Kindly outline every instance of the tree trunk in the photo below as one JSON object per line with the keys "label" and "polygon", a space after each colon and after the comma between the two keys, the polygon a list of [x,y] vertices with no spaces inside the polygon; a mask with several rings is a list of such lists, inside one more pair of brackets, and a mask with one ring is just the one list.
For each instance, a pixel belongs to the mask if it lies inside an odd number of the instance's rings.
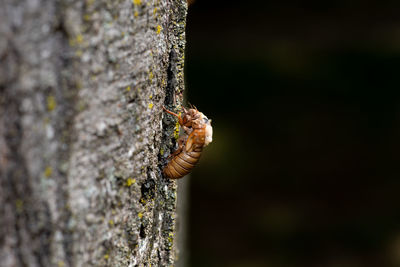
{"label": "tree trunk", "polygon": [[115,1],[99,0],[32,0],[28,1],[0,0],[0,229],[0,266],[171,266],[175,262],[176,182],[162,177],[162,168],[175,144],[174,135],[175,122],[163,115],[162,105],[180,106],[183,87],[183,65],[185,38],[186,1],[182,0],[119,0]]}

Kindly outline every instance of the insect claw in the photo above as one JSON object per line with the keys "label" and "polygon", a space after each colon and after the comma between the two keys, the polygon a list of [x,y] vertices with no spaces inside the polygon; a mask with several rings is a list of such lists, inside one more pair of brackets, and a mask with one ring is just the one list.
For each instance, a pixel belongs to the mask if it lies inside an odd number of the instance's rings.
{"label": "insect claw", "polygon": [[197,112],[198,110],[195,106],[190,103],[188,103],[193,110],[194,108]]}

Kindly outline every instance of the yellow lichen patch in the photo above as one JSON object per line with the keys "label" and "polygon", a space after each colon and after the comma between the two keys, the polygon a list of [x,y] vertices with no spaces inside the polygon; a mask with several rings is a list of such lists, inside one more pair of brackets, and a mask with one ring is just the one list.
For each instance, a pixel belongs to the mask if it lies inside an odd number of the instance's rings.
{"label": "yellow lichen patch", "polygon": [[90,14],[85,14],[83,17],[84,21],[90,21],[91,17]]}
{"label": "yellow lichen patch", "polygon": [[56,101],[54,96],[48,96],[47,99],[47,107],[48,111],[53,111],[55,109],[56,105]]}
{"label": "yellow lichen patch", "polygon": [[151,95],[150,94],[149,99],[152,99],[153,97],[153,95]]}
{"label": "yellow lichen patch", "polygon": [[105,260],[109,259],[109,254],[105,254],[104,257]]}
{"label": "yellow lichen patch", "polygon": [[160,155],[162,156],[164,153],[164,149],[162,147],[160,150]]}
{"label": "yellow lichen patch", "polygon": [[95,0],[86,0],[86,4],[89,6],[93,4]]}
{"label": "yellow lichen patch", "polygon": [[112,219],[108,221],[109,226],[114,226],[114,221]]}
{"label": "yellow lichen patch", "polygon": [[81,44],[83,42],[83,38],[82,34],[78,34],[76,37],[76,42],[77,44]]}
{"label": "yellow lichen patch", "polygon": [[82,87],[82,82],[83,81],[80,80],[76,81],[76,87],[77,89],[81,89]]}
{"label": "yellow lichen patch", "polygon": [[141,4],[141,0],[132,0],[134,5],[140,5]]}
{"label": "yellow lichen patch", "polygon": [[173,241],[173,233],[169,233],[168,240],[170,247],[172,247]]}
{"label": "yellow lichen patch", "polygon": [[44,171],[44,175],[47,179],[48,178],[51,176],[52,172],[53,171],[51,166],[47,166]]}
{"label": "yellow lichen patch", "polygon": [[65,265],[65,264],[61,259],[60,262],[59,260],[57,264],[58,266],[59,267],[64,267]]}
{"label": "yellow lichen patch", "polygon": [[138,213],[139,220],[140,219],[142,219],[143,215],[142,213]]}
{"label": "yellow lichen patch", "polygon": [[21,199],[17,199],[15,202],[16,209],[18,213],[22,212],[23,208],[23,201]]}
{"label": "yellow lichen patch", "polygon": [[138,17],[139,14],[138,11],[134,11],[134,17]]}
{"label": "yellow lichen patch", "polygon": [[83,53],[82,50],[77,50],[75,53],[75,54],[77,57],[81,57]]}
{"label": "yellow lichen patch", "polygon": [[129,187],[136,182],[136,179],[130,178],[128,178],[125,184],[125,186]]}
{"label": "yellow lichen patch", "polygon": [[153,11],[154,16],[157,12],[157,8],[156,6],[153,10]]}
{"label": "yellow lichen patch", "polygon": [[162,30],[162,26],[160,25],[158,25],[157,28],[156,32],[158,33],[156,34],[160,34],[161,30]]}
{"label": "yellow lichen patch", "polygon": [[149,72],[149,78],[151,82],[154,77],[154,75],[152,71]]}
{"label": "yellow lichen patch", "polygon": [[79,111],[83,111],[86,107],[87,106],[85,102],[81,100],[79,101],[77,106]]}
{"label": "yellow lichen patch", "polygon": [[[82,34],[78,34],[75,36],[76,37],[69,40],[69,45],[73,47],[74,46],[82,44],[83,40],[83,36]],[[85,17],[84,15],[84,20],[86,20]],[[90,15],[88,19],[88,20],[90,19]]]}
{"label": "yellow lichen patch", "polygon": [[131,91],[131,87],[129,86],[127,86],[126,89],[127,92]]}
{"label": "yellow lichen patch", "polygon": [[152,109],[154,105],[153,103],[149,103],[148,107],[150,108],[148,109]]}
{"label": "yellow lichen patch", "polygon": [[177,121],[175,127],[174,131],[174,135],[175,139],[178,139],[179,137],[180,128],[179,121]]}

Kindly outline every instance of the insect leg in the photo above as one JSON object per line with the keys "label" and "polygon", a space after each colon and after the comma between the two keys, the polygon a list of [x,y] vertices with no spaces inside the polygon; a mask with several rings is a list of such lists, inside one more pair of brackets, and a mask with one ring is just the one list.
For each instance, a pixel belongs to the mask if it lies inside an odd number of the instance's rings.
{"label": "insect leg", "polygon": [[163,107],[163,110],[172,115],[178,118],[179,118],[181,117],[177,114],[173,112],[166,109],[164,105]]}
{"label": "insect leg", "polygon": [[172,115],[178,118],[179,123],[180,125],[184,125],[184,124],[183,120],[181,116],[173,112],[168,110],[163,106],[163,110]]}

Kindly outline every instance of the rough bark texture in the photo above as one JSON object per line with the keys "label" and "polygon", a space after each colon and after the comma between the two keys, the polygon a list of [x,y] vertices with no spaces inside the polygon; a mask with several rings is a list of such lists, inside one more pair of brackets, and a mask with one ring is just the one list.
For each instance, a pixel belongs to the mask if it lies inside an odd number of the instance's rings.
{"label": "rough bark texture", "polygon": [[179,105],[183,88],[183,61],[186,2],[182,0],[119,0],[114,1],[100,0],[32,0],[28,1],[0,0],[0,214],[0,266],[171,266],[175,261],[176,183],[163,177],[161,169],[175,143],[173,136],[175,123],[162,114],[162,105]]}

